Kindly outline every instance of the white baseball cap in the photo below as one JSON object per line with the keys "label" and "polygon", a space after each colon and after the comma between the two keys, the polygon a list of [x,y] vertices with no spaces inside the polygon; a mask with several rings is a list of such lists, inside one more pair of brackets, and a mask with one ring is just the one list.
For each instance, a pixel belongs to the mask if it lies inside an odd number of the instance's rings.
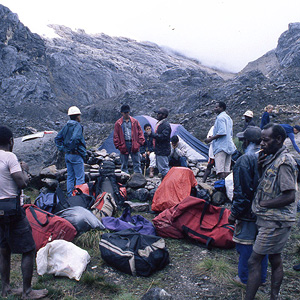
{"label": "white baseball cap", "polygon": [[253,112],[251,110],[247,110],[243,115],[248,117],[253,118]]}

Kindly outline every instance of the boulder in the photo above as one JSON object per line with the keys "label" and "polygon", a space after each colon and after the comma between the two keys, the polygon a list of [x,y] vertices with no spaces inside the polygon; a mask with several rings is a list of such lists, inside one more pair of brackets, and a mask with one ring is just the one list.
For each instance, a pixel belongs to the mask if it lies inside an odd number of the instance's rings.
{"label": "boulder", "polygon": [[156,287],[155,288],[151,288],[146,294],[145,293],[141,299],[142,300],[167,300],[172,299],[172,296],[169,294],[163,289]]}
{"label": "boulder", "polygon": [[139,173],[135,173],[131,175],[127,183],[127,186],[135,189],[142,188],[144,188],[146,186],[147,182],[146,178],[141,174]]}
{"label": "boulder", "polygon": [[54,139],[58,133],[54,131],[53,133],[46,134],[42,137],[28,140],[22,142],[22,137],[14,139],[14,152],[17,156],[19,160],[24,161],[28,164],[30,172],[32,176],[38,176],[42,170],[49,166],[58,164],[58,151],[54,141]]}

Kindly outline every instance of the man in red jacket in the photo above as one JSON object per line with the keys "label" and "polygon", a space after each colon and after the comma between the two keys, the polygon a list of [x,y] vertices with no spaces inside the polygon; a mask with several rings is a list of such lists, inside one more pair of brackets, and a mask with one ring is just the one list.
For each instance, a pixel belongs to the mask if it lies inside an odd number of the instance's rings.
{"label": "man in red jacket", "polygon": [[130,154],[132,159],[133,165],[133,169],[134,173],[142,173],[141,168],[140,159],[140,155],[139,150],[141,145],[143,145],[145,141],[143,132],[140,125],[138,121],[129,115],[130,111],[129,105],[125,104],[121,106],[121,111],[122,117],[116,121],[114,129],[114,135],[113,139],[115,147],[120,151],[120,156],[122,164],[121,170],[128,173],[128,159]]}

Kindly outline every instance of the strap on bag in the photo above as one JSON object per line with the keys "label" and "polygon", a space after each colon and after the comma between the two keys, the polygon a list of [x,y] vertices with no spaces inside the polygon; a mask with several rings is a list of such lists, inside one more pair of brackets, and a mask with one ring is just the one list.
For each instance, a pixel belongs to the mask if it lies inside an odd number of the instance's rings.
{"label": "strap on bag", "polygon": [[[184,225],[182,226],[182,230],[186,238],[190,240],[190,241],[194,243],[198,246],[203,248],[207,248],[209,250],[213,249],[212,248],[212,244],[214,241],[214,239],[212,238],[199,233]],[[205,240],[206,240],[205,246],[202,242],[197,241],[189,236],[189,233],[191,233],[191,234],[201,238]]]}
{"label": "strap on bag", "polygon": [[[49,218],[47,218],[53,214],[51,214],[49,213],[34,207],[30,206],[29,209],[32,215],[38,224],[43,227],[47,226],[49,223]],[[35,210],[40,212],[46,215],[46,219],[45,223],[40,222],[35,211]]]}
{"label": "strap on bag", "polygon": [[[202,224],[202,222],[207,211],[209,206],[212,205],[207,201],[206,201],[203,209],[202,212],[200,219],[200,228]],[[211,230],[215,228],[218,225],[222,218],[224,214],[225,210],[225,208],[222,208],[220,212],[219,217],[217,222],[211,229]]]}

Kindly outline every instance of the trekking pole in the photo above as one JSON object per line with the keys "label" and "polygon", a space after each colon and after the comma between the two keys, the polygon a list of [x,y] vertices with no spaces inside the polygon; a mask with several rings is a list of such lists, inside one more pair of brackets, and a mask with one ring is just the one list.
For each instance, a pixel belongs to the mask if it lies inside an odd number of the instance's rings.
{"label": "trekking pole", "polygon": [[144,171],[144,178],[146,174],[146,167],[147,169],[146,164],[145,162]]}

